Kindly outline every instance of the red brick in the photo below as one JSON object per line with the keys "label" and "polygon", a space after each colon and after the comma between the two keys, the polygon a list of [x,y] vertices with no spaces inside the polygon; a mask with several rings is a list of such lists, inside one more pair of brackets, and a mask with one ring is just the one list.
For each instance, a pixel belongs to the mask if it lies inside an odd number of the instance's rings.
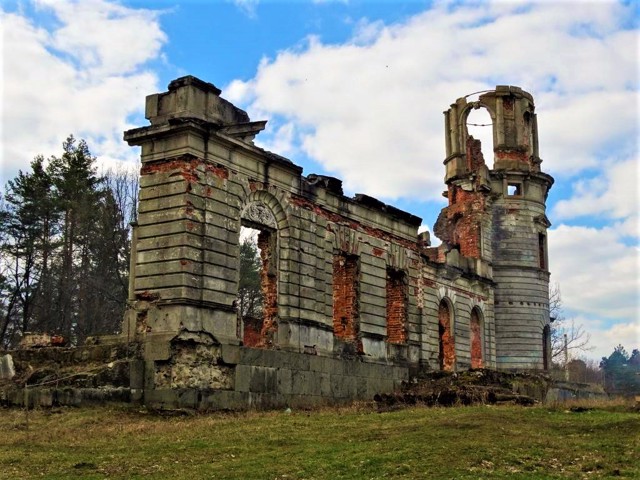
{"label": "red brick", "polygon": [[471,368],[483,368],[482,345],[482,338],[480,317],[476,307],[471,312],[470,324],[471,336]]}
{"label": "red brick", "polygon": [[352,255],[340,254],[334,256],[333,263],[333,318],[334,334],[337,338],[350,342],[359,343],[358,278],[358,258]]}
{"label": "red brick", "polygon": [[407,338],[406,322],[407,320],[407,306],[408,300],[407,293],[406,274],[401,271],[393,269],[387,269],[386,292],[386,310],[387,332],[387,342],[401,344],[406,342]]}
{"label": "red brick", "polygon": [[451,319],[450,310],[448,304],[444,300],[440,302],[438,315],[439,325],[439,358],[440,368],[445,371],[453,371],[455,364],[455,348],[454,339],[451,330]]}

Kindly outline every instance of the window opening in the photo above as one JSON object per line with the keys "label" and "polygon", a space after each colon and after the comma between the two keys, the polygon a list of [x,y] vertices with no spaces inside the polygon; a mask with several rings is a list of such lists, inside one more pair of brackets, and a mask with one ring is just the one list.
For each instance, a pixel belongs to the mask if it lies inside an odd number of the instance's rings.
{"label": "window opening", "polygon": [[543,336],[542,340],[543,344],[543,366],[544,370],[549,370],[550,357],[551,353],[550,351],[551,333],[549,324],[544,326],[543,332]]}
{"label": "window opening", "polygon": [[539,268],[546,270],[546,239],[544,234],[540,233],[538,235],[538,246],[539,264]]}
{"label": "window opening", "polygon": [[242,225],[240,235],[239,287],[236,303],[239,318],[243,327],[243,343],[248,346],[257,346],[260,342],[260,333],[262,329],[264,296],[261,283],[261,276],[262,262],[258,245],[259,230],[243,226]]}
{"label": "window opening", "polygon": [[522,194],[522,184],[520,183],[509,183],[507,187],[507,192],[508,196],[521,196]]}
{"label": "window opening", "polygon": [[481,315],[477,307],[474,307],[471,312],[470,322],[471,344],[471,368],[482,368],[484,365],[483,361],[482,334],[482,328]]}
{"label": "window opening", "polygon": [[455,348],[451,325],[452,321],[450,310],[448,303],[444,299],[440,302],[438,315],[439,335],[439,365],[441,370],[446,371],[453,371],[455,363]]}
{"label": "window opening", "polygon": [[405,271],[387,268],[386,291],[386,309],[387,331],[387,338],[388,342],[401,344],[406,342],[407,338],[406,322],[407,322],[407,277]]}
{"label": "window opening", "polygon": [[[261,203],[251,203],[243,209],[241,222],[240,243],[240,272],[238,296],[236,302],[238,313],[238,330],[242,337],[245,346],[257,348],[267,348],[274,345],[277,328],[277,315],[278,311],[277,296],[277,234],[275,218],[269,209]],[[247,257],[243,263],[243,255]]]}
{"label": "window opening", "polygon": [[493,125],[491,116],[488,110],[485,107],[481,107],[470,110],[466,120],[467,136],[480,141],[480,149],[484,162],[488,159],[493,160],[493,153],[494,149],[493,138]]}
{"label": "window opening", "polygon": [[333,319],[334,335],[338,338],[345,341],[355,343],[359,343],[359,316],[358,293],[359,288],[358,281],[359,272],[358,257],[355,255],[350,255],[341,253],[334,256],[333,263]]}

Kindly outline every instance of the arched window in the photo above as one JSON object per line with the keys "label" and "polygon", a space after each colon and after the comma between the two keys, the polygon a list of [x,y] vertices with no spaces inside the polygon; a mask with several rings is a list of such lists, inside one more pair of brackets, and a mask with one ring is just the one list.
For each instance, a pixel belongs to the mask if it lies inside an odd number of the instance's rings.
{"label": "arched window", "polygon": [[[482,106],[469,111],[466,120],[466,128],[467,136],[480,141],[481,145],[481,150],[485,163],[493,164],[494,152],[493,120],[488,110]],[[473,169],[477,165],[468,165]]]}
{"label": "arched window", "polygon": [[483,344],[482,321],[482,315],[478,307],[474,307],[471,312],[470,320],[471,356],[471,368],[481,368],[484,366],[483,355]]}
{"label": "arched window", "polygon": [[453,371],[455,366],[455,349],[454,338],[452,328],[452,320],[451,309],[448,302],[444,299],[439,304],[438,318],[439,338],[439,365],[441,370],[446,371]]}
{"label": "arched window", "polygon": [[[252,283],[251,279],[240,278],[239,296],[237,300],[242,328],[243,342],[245,346],[254,347],[268,347],[273,345],[277,327],[277,315],[278,311],[277,298],[277,224],[274,215],[267,206],[259,202],[254,202],[246,205],[241,214],[241,242],[240,275],[258,275],[254,280],[253,289],[245,289]],[[251,236],[254,249],[242,244],[247,241],[247,236]],[[248,264],[249,270],[243,271],[243,262]],[[243,258],[243,255],[252,255],[256,258]],[[257,298],[247,297],[247,293]]]}

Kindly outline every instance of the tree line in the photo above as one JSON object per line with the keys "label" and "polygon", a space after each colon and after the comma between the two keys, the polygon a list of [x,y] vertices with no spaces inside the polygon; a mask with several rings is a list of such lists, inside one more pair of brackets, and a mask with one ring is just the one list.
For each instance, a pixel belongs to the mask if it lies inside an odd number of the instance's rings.
{"label": "tree line", "polygon": [[602,357],[600,364],[600,368],[603,373],[603,379],[604,387],[607,393],[619,395],[640,395],[640,350],[634,348],[629,355],[622,345],[618,345],[608,357]]}
{"label": "tree line", "polygon": [[8,182],[0,203],[0,349],[15,346],[25,332],[43,332],[62,335],[70,344],[80,344],[90,335],[115,333],[120,325],[127,298],[130,243],[130,222],[136,219],[138,183],[137,173],[112,171],[98,175],[96,161],[85,141],[69,136],[63,144],[62,155],[47,158],[36,156],[27,172],[20,171],[16,177]]}

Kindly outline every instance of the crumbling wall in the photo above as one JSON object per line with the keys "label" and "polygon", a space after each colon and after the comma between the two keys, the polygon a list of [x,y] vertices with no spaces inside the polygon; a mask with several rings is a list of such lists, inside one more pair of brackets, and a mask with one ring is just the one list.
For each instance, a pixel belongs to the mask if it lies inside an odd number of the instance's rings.
{"label": "crumbling wall", "polygon": [[221,346],[209,335],[200,332],[196,333],[185,331],[171,341],[171,357],[166,361],[156,362],[155,368],[154,385],[156,389],[168,388],[173,389],[193,388],[202,390],[217,389],[233,389],[233,381],[234,369],[222,362]]}
{"label": "crumbling wall", "polygon": [[458,249],[463,257],[478,259],[483,256],[482,241],[482,226],[484,218],[487,213],[488,193],[485,187],[487,169],[482,154],[480,141],[470,136],[467,140],[466,158],[468,162],[469,171],[473,173],[475,178],[471,181],[466,179],[449,183],[447,192],[449,204],[441,212],[434,226],[434,233],[450,248]]}
{"label": "crumbling wall", "polygon": [[[314,404],[372,398],[375,393],[389,392],[420,371],[478,368],[542,367],[542,333],[548,326],[548,285],[545,200],[553,179],[540,171],[533,97],[516,87],[500,86],[471,102],[462,96],[445,112],[447,204],[433,227],[442,244],[431,248],[428,233],[417,234],[423,220],[365,194],[345,196],[339,178],[308,174],[285,158],[257,147],[252,140],[265,126],[266,121],[251,121],[246,113],[222,98],[217,87],[190,76],[171,81],[168,91],[147,97],[146,115],[151,125],[125,132],[125,139],[142,150],[138,224],[133,234],[129,307],[121,335],[141,348],[130,358],[130,399],[159,407],[240,408]],[[262,317],[240,319],[237,309],[240,227],[259,229],[260,277],[263,308]],[[488,170],[478,141],[467,135],[466,120],[471,108],[487,108],[494,124],[494,166]]]}
{"label": "crumbling wall", "polygon": [[339,254],[334,256],[333,263],[333,276],[332,280],[333,288],[333,327],[334,335],[339,339],[356,344],[359,344],[359,329],[358,292],[358,280],[359,276],[358,265],[358,258],[353,255]]}
{"label": "crumbling wall", "polygon": [[401,344],[406,342],[407,338],[406,324],[407,320],[407,305],[408,301],[406,279],[403,271],[392,269],[387,269],[386,296],[387,336],[387,340],[391,343]]}
{"label": "crumbling wall", "polygon": [[438,315],[439,347],[439,358],[440,368],[445,371],[451,371],[455,368],[456,356],[454,339],[452,329],[451,314],[449,306],[446,301],[442,301],[439,306]]}
{"label": "crumbling wall", "polygon": [[482,368],[484,365],[483,358],[482,335],[480,318],[477,310],[475,307],[471,312],[470,324],[471,340],[471,368]]}
{"label": "crumbling wall", "polygon": [[277,330],[278,300],[276,266],[273,265],[275,254],[274,250],[276,243],[274,238],[275,234],[269,231],[263,230],[258,234],[257,244],[260,254],[261,263],[260,278],[263,301],[263,321],[260,333],[260,339],[257,346],[265,346],[270,347],[274,346],[274,337]]}

